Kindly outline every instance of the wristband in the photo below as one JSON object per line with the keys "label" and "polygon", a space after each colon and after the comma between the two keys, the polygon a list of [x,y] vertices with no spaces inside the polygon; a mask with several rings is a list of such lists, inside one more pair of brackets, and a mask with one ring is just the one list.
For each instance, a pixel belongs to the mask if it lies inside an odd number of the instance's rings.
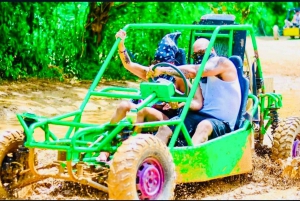
{"label": "wristband", "polygon": [[123,53],[127,52],[126,48],[124,51],[119,51],[119,53]]}

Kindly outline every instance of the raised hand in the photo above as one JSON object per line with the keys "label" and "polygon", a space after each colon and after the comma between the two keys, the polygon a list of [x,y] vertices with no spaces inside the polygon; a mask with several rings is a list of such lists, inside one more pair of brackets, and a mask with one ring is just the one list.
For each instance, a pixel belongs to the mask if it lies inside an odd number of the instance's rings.
{"label": "raised hand", "polygon": [[115,34],[116,39],[118,38],[122,38],[120,39],[123,40],[126,38],[126,31],[125,31],[121,29],[116,33],[116,36]]}
{"label": "raised hand", "polygon": [[155,65],[152,65],[149,67],[149,71],[148,69],[146,76],[147,79],[157,77],[162,74],[160,71],[161,66],[160,68],[159,66],[153,70],[153,66]]}

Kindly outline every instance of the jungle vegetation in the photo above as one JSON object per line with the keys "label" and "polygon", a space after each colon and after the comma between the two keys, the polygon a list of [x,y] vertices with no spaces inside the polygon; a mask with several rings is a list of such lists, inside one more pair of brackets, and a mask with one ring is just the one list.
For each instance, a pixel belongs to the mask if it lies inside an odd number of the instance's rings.
{"label": "jungle vegetation", "polygon": [[[60,79],[75,77],[79,79],[93,80],[115,41],[115,33],[121,28],[130,23],[158,23],[191,24],[195,22],[199,22],[202,15],[211,13],[232,14],[236,16],[236,23],[254,25],[256,36],[272,36],[272,27],[276,24],[281,28],[289,8],[300,7],[300,2],[0,2],[0,28],[1,34],[0,41],[0,80],[15,80],[33,77],[37,78]],[[146,65],[150,63],[158,43],[166,31],[146,30],[142,32],[129,32],[126,41],[126,45],[133,61]],[[108,79],[137,79],[123,68],[117,53],[112,59],[104,75]],[[186,47],[189,39],[189,33],[182,33],[179,43],[181,47]]]}

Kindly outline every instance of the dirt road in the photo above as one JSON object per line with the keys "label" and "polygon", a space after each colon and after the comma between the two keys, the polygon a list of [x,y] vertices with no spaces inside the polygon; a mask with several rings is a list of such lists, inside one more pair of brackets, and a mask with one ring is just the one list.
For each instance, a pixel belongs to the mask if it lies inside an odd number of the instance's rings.
{"label": "dirt road", "polygon": [[[209,200],[224,199],[290,199],[288,200],[300,199],[300,182],[296,180],[287,179],[280,177],[280,168],[268,159],[269,158],[253,155],[254,165],[253,172],[249,174],[199,183],[178,185],[176,189],[176,199],[205,199]],[[0,126],[0,130],[8,130],[12,128],[20,128],[17,120],[15,114],[27,111],[48,117],[73,111],[79,108],[91,82],[85,82],[71,81],[63,83],[44,80],[31,80],[28,82],[23,81],[9,83],[3,82],[0,86],[0,115],[2,119]],[[300,78],[299,74],[300,70],[300,39],[292,40],[282,36],[277,42],[271,37],[257,37],[259,57],[260,55],[264,76],[274,78],[274,87],[277,92],[283,94],[283,107],[279,112],[280,118],[284,118],[294,116],[300,116],[300,106],[299,102],[300,88]],[[19,193],[19,199],[53,199],[57,200],[68,199],[107,199],[107,194],[69,182],[65,182],[53,179],[48,179],[40,182],[18,192],[28,192],[26,193]],[[86,108],[82,122],[102,123],[108,120],[119,101],[117,100],[110,101],[102,98],[92,98]],[[137,83],[125,82],[116,82],[112,83],[102,83],[100,87],[110,85],[133,86],[137,86]],[[46,153],[44,159],[46,160],[48,156]],[[249,56],[254,56],[250,51]],[[250,48],[248,42],[247,49]]]}

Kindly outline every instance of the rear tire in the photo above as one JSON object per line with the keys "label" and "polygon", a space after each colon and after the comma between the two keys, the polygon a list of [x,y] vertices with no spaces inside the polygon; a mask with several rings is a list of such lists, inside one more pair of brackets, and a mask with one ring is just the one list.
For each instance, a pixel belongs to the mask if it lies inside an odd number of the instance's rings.
{"label": "rear tire", "polygon": [[7,190],[3,184],[4,172],[4,162],[6,159],[8,154],[16,152],[18,148],[18,146],[23,144],[24,136],[23,132],[17,131],[4,131],[6,132],[0,134],[0,198],[7,198],[8,194],[8,188]]}
{"label": "rear tire", "polygon": [[300,117],[289,117],[280,122],[273,136],[272,154],[271,155],[272,160],[283,159],[290,157],[294,158],[295,157],[300,156]]}
{"label": "rear tire", "polygon": [[109,199],[118,200],[169,200],[174,199],[174,193],[176,182],[176,177],[175,166],[171,155],[168,148],[161,140],[154,136],[149,134],[139,134],[126,139],[114,155],[108,176],[108,185]]}

